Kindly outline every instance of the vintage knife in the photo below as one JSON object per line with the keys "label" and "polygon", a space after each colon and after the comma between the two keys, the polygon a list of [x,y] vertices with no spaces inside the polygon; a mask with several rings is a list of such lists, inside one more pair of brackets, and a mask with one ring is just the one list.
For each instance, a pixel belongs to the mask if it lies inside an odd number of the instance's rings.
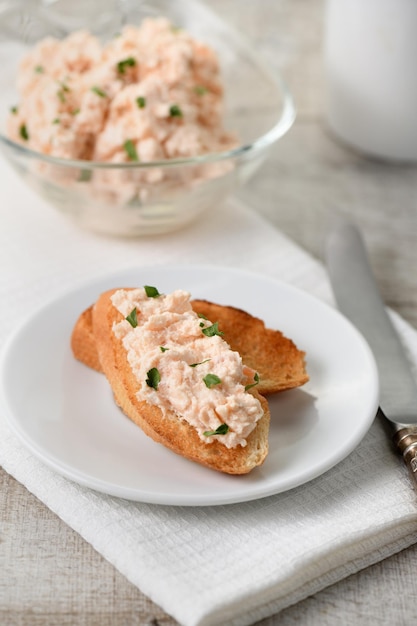
{"label": "vintage knife", "polygon": [[388,420],[394,443],[402,455],[410,473],[414,485],[417,490],[417,384],[412,374],[411,367],[399,338],[385,307],[377,287],[369,262],[363,239],[357,228],[352,223],[340,220],[331,231],[326,242],[326,259],[330,280],[338,308],[357,328],[367,340],[377,362],[380,385],[380,414]]}

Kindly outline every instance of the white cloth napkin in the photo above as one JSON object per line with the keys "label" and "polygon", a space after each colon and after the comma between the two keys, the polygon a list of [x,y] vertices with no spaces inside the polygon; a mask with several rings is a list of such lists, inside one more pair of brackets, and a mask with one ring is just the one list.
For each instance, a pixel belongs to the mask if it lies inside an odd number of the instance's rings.
{"label": "white cloth napkin", "polygon": [[[8,429],[0,406],[0,461],[3,467],[64,520],[132,582],[183,625],[249,625],[337,581],[414,543],[417,526],[417,509],[415,496],[404,466],[393,452],[377,420],[357,449],[333,469],[308,484],[288,492],[249,503],[204,508],[160,506],[125,501],[91,491],[58,476],[30,454]],[[211,263],[245,268],[289,282],[331,302],[329,285],[323,267],[253,212],[234,202],[176,234],[133,240],[114,240],[78,230],[41,202],[2,161],[0,165],[0,268],[0,344],[32,308],[88,279],[112,271],[139,265],[182,263]],[[417,335],[399,316],[393,316],[415,364],[417,361]]]}

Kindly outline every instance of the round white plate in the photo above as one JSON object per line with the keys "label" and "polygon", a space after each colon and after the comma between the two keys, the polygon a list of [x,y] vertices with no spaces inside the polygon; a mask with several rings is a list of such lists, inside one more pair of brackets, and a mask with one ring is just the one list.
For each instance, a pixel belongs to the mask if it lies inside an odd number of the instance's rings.
{"label": "round white plate", "polygon": [[[315,478],[345,458],[358,444],[369,428],[377,410],[378,386],[376,367],[371,352],[361,335],[341,314],[306,293],[275,280],[229,268],[200,266],[187,267],[173,266],[135,269],[121,272],[86,285],[51,302],[29,317],[8,342],[1,361],[0,378],[8,422],[26,446],[45,463],[64,476],[80,484],[111,495],[144,502],[177,505],[217,505],[252,500],[288,490]],[[194,298],[204,298],[221,304],[239,307],[264,320],[267,326],[281,330],[306,352],[310,381],[300,389],[286,391],[269,398],[271,413],[270,452],[263,466],[244,476],[224,475],[184,459],[148,438],[114,404],[110,388],[104,376],[89,369],[74,359],[70,347],[70,335],[78,315],[95,300],[102,291],[115,287],[140,286],[151,283],[164,293],[180,288],[188,290]]]}

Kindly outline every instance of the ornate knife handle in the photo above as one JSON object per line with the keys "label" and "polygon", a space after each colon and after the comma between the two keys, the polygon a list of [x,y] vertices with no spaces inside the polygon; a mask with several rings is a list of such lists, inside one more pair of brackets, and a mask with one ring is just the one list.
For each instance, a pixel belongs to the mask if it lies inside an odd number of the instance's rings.
{"label": "ornate knife handle", "polygon": [[401,453],[408,469],[415,488],[417,489],[417,427],[403,427],[394,434],[393,441]]}

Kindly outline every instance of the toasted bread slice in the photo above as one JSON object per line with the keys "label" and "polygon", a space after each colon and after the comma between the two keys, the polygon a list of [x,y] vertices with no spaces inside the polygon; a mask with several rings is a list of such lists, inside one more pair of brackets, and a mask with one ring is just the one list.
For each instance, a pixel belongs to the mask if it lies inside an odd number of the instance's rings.
{"label": "toasted bread slice", "polygon": [[[218,305],[204,300],[194,300],[190,302],[193,308],[198,314],[203,315],[213,322],[217,321],[224,338],[233,350],[239,352],[245,364],[259,373],[259,383],[256,390],[261,394],[265,395],[301,386],[309,380],[305,365],[305,353],[299,350],[291,340],[286,337],[279,331],[266,328],[264,322],[239,309],[229,306]],[[75,358],[92,368],[98,371],[102,370],[92,326],[92,306],[81,314],[74,327],[71,339],[72,350]]]}
{"label": "toasted bread slice", "polygon": [[218,305],[204,300],[193,300],[192,305],[195,312],[205,315],[211,321],[218,321],[219,329],[224,332],[223,337],[233,349],[240,354],[245,365],[257,371],[259,376],[259,383],[256,388],[260,394],[265,395],[301,386],[309,380],[305,365],[305,353],[299,350],[294,343],[279,331],[266,328],[263,321],[238,308]]}
{"label": "toasted bread slice", "polygon": [[267,401],[254,389],[249,392],[260,400],[263,410],[263,415],[247,439],[247,445],[227,448],[217,439],[208,444],[200,439],[195,428],[172,412],[164,416],[160,408],[138,399],[136,395],[140,386],[131,369],[127,359],[127,354],[121,339],[117,338],[113,331],[113,324],[124,318],[113,305],[110,298],[114,290],[101,295],[93,307],[92,314],[92,322],[94,338],[100,365],[112,388],[116,402],[127,416],[141,428],[148,436],[186,458],[216,470],[231,474],[246,474],[258,465],[262,464],[268,453],[268,438],[270,415]]}
{"label": "toasted bread slice", "polygon": [[93,322],[92,315],[93,307],[91,306],[83,311],[78,318],[71,334],[71,348],[75,358],[89,367],[101,373],[102,369],[97,350],[95,337],[93,331]]}

